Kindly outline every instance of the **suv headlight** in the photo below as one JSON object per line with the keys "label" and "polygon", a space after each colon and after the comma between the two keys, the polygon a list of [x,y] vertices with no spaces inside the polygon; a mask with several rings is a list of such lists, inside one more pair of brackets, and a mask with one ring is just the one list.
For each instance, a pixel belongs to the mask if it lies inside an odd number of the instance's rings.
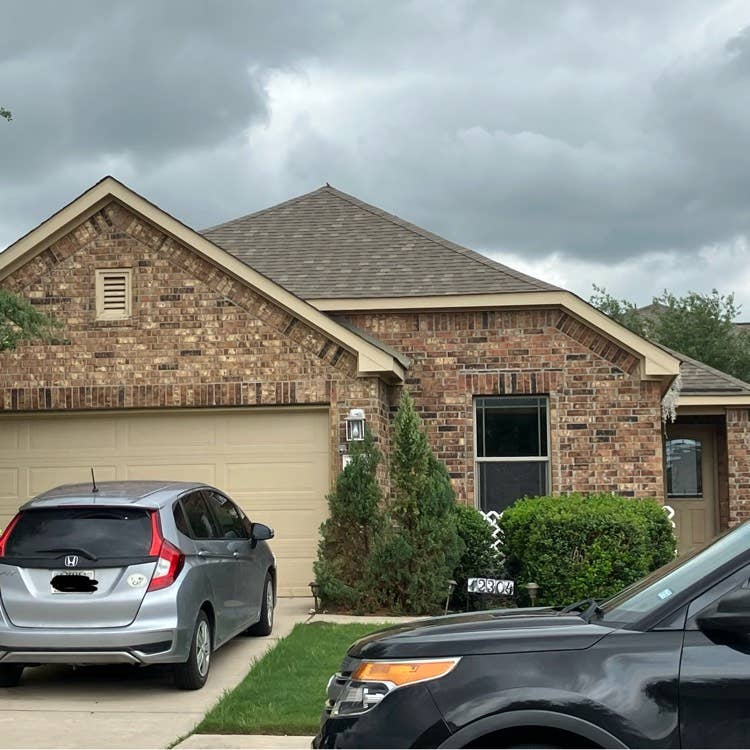
{"label": "suv headlight", "polygon": [[389,694],[399,688],[440,678],[451,672],[460,661],[460,657],[444,659],[397,661],[365,661],[360,663],[338,697],[332,711],[332,716],[346,716],[365,713],[375,707]]}

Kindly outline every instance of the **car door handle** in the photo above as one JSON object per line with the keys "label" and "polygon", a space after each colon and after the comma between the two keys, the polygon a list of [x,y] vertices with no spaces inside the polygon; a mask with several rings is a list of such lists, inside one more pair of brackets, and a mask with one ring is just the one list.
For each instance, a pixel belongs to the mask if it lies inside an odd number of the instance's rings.
{"label": "car door handle", "polygon": [[209,551],[203,550],[202,549],[197,552],[198,556],[203,557],[209,557],[210,555]]}
{"label": "car door handle", "polygon": [[235,550],[232,554],[235,559],[240,557],[240,553],[236,551]]}

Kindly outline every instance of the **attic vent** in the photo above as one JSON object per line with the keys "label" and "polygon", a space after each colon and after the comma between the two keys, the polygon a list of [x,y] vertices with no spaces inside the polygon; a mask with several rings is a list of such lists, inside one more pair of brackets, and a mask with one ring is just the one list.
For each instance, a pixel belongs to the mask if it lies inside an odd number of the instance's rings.
{"label": "attic vent", "polygon": [[131,282],[131,269],[97,269],[96,274],[96,320],[117,320],[126,319],[131,316],[131,301],[132,297]]}

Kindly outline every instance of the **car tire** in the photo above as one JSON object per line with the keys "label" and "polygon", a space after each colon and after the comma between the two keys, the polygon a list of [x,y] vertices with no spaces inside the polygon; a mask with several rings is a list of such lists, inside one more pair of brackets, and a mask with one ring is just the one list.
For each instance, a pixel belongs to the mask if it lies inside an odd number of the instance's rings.
{"label": "car tire", "polygon": [[253,636],[266,636],[270,635],[273,629],[274,619],[274,607],[275,603],[274,596],[273,581],[270,573],[267,573],[264,584],[262,599],[262,603],[259,621],[255,624],[247,629],[246,634]]}
{"label": "car tire", "polygon": [[211,660],[213,639],[211,624],[205,612],[201,610],[197,618],[192,638],[188,659],[184,662],[175,665],[174,670],[175,686],[183,690],[198,690],[204,686],[208,678]]}
{"label": "car tire", "polygon": [[0,665],[0,687],[14,687],[18,685],[24,670],[24,665],[8,664],[6,665]]}

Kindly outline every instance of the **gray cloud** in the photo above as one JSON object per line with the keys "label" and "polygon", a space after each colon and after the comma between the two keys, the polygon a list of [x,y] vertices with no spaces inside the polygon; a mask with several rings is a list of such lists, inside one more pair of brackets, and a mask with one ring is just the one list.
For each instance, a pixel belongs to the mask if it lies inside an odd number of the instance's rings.
{"label": "gray cloud", "polygon": [[601,280],[616,266],[621,293],[643,294],[643,264],[701,257],[705,288],[733,280],[705,248],[740,247],[750,232],[748,145],[750,132],[750,9],[736,0],[610,3],[586,2],[349,2],[167,1],[108,5],[93,2],[12,4],[0,29],[0,103],[14,110],[14,123],[0,123],[0,247],[9,243],[109,171],[195,227],[207,226],[329,182],[460,242],[554,275],[557,261]]}

